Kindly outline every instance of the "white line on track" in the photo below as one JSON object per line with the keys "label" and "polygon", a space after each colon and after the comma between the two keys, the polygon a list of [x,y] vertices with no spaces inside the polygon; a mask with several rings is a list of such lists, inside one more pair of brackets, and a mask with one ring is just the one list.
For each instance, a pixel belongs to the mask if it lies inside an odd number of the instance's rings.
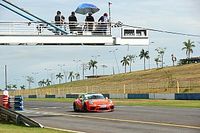
{"label": "white line on track", "polygon": [[59,131],[69,132],[74,133],[86,133],[84,132],[83,132],[71,130],[62,129],[58,128],[50,127],[45,126],[44,128],[51,129]]}
{"label": "white line on track", "polygon": [[[61,113],[47,112],[41,111],[40,114],[45,114],[63,116],[73,117],[82,118],[92,119],[101,120],[114,121],[121,122],[136,123],[143,124],[154,125],[163,126],[176,127],[181,128],[196,129],[200,130],[200,127],[199,126],[183,125],[170,123],[156,122],[146,121],[130,120],[117,119],[111,118],[100,117],[90,116],[74,115],[67,114]],[[40,112],[36,111],[38,112],[27,110],[24,112],[34,113],[38,114]]]}

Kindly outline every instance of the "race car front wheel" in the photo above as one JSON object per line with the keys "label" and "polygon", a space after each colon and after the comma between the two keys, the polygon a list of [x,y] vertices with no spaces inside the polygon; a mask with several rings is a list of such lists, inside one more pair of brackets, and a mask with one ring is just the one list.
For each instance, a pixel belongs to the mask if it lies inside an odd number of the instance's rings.
{"label": "race car front wheel", "polygon": [[78,110],[76,106],[75,101],[73,104],[73,108],[75,112],[78,112]]}
{"label": "race car front wheel", "polygon": [[84,104],[83,109],[84,112],[88,112],[87,106],[85,102]]}

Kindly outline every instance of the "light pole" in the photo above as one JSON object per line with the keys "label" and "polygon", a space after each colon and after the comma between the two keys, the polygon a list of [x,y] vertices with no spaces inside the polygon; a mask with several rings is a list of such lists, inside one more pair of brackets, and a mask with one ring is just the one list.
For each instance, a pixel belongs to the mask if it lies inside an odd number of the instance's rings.
{"label": "light pole", "polygon": [[78,73],[78,63],[82,61],[80,60],[74,60],[72,61],[76,63],[76,70]]}
{"label": "light pole", "polygon": [[7,80],[8,82],[7,77],[7,65],[5,65],[5,90],[7,90]]}
{"label": "light pole", "polygon": [[37,82],[36,75],[40,73],[37,72],[32,72],[34,81],[35,81],[35,86],[37,86]]}
{"label": "light pole", "polygon": [[115,48],[117,49],[110,51],[109,52],[114,54],[114,56],[118,70],[118,73],[120,73],[119,65],[118,64],[116,54],[115,52],[119,49]]}
{"label": "light pole", "polygon": [[154,43],[155,42],[150,42],[148,46],[149,56],[148,65],[149,63],[149,69],[151,69],[151,62],[150,49],[150,45]]}
{"label": "light pole", "polygon": [[109,2],[108,1],[109,13],[109,21],[110,33],[111,36],[111,21],[112,23],[111,18],[111,4],[113,3]]}
{"label": "light pole", "polygon": [[81,64],[82,68],[82,77],[83,81],[85,77],[85,71],[88,67],[88,64],[87,63],[83,63]]}
{"label": "light pole", "polygon": [[47,79],[49,79],[49,72],[53,70],[54,69],[49,69],[45,68],[44,70],[48,71],[47,72]]}

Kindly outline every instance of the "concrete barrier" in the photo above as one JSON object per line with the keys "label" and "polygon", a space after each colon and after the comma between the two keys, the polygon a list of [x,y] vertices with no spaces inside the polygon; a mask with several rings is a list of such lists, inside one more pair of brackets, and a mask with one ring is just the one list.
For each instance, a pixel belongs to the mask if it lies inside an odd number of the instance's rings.
{"label": "concrete barrier", "polygon": [[45,98],[45,95],[37,95],[37,98]]}
{"label": "concrete barrier", "polygon": [[149,99],[149,94],[128,94],[128,99]]}
{"label": "concrete barrier", "polygon": [[56,98],[66,98],[66,95],[64,94],[59,94],[61,95],[56,95]]}
{"label": "concrete barrier", "polygon": [[110,94],[110,98],[113,99],[127,99],[128,97],[128,95],[126,94]]}
{"label": "concrete barrier", "polygon": [[37,98],[37,95],[28,95],[28,98]]}
{"label": "concrete barrier", "polygon": [[66,98],[78,98],[79,96],[79,94],[66,94]]}
{"label": "concrete barrier", "polygon": [[57,96],[53,95],[45,95],[45,98],[55,98]]}
{"label": "concrete barrier", "polygon": [[150,93],[149,95],[149,99],[160,99],[173,100],[175,99],[175,94],[171,93],[173,94],[160,94],[154,93]]}
{"label": "concrete barrier", "polygon": [[200,93],[176,93],[175,96],[175,100],[200,100]]}

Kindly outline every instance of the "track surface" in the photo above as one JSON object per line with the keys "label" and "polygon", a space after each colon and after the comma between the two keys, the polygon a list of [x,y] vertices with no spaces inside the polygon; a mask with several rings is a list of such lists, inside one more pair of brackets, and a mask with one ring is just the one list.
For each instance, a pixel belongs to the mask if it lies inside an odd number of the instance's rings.
{"label": "track surface", "polygon": [[169,133],[200,133],[200,109],[173,108],[161,107],[146,107],[136,106],[132,107],[124,106],[118,106],[114,112],[92,113],[79,113],[73,112],[72,105],[71,103],[41,102],[25,102],[25,110],[21,113],[41,123],[42,125],[50,127],[65,129],[78,131],[90,133],[128,133]]}

